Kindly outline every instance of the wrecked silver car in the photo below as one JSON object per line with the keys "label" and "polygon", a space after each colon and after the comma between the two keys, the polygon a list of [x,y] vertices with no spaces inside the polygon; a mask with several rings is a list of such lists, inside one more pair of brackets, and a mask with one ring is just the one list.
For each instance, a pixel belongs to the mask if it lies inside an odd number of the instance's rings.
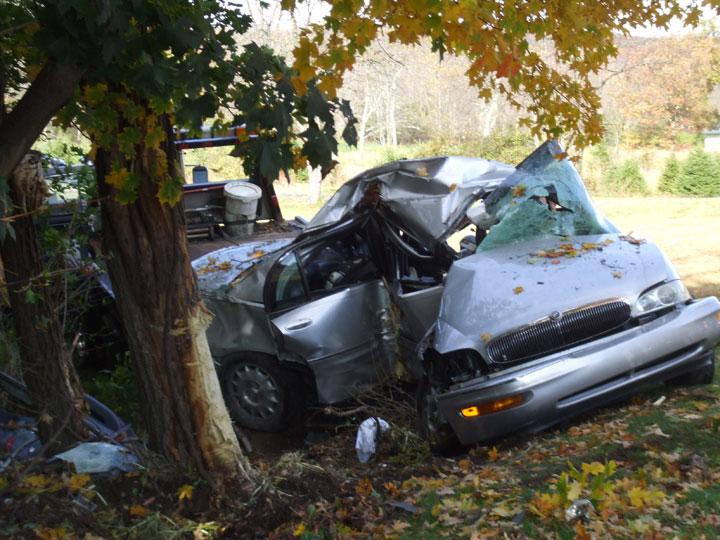
{"label": "wrecked silver car", "polygon": [[[311,399],[320,404],[339,402],[391,375],[401,373],[418,380],[418,407],[421,432],[436,443],[454,435],[466,444],[543,427],[661,381],[708,382],[714,374],[713,348],[720,340],[720,303],[714,298],[692,299],[672,266],[654,244],[623,235],[595,208],[575,169],[552,140],[541,146],[517,168],[488,160],[454,157],[398,161],[363,173],[343,185],[297,238],[226,248],[194,262],[205,301],[216,317],[207,334],[231,414],[244,427],[271,431],[284,429]],[[465,239],[459,252],[448,246],[448,237],[474,223],[477,233]]]}

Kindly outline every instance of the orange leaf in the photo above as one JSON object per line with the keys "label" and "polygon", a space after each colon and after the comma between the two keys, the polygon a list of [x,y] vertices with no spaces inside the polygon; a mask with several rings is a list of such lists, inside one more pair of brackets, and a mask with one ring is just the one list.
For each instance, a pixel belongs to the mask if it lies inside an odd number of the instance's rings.
{"label": "orange leaf", "polygon": [[146,517],[150,512],[150,510],[142,506],[138,505],[132,505],[129,510],[130,515],[133,516]]}
{"label": "orange leaf", "polygon": [[524,288],[520,286],[517,287],[513,289],[513,291],[515,294],[519,294],[524,291]]}

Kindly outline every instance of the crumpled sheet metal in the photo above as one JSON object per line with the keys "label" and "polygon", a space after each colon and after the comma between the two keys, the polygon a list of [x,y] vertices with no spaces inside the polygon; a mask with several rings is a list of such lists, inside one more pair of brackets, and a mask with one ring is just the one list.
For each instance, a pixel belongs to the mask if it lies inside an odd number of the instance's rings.
{"label": "crumpled sheet metal", "polygon": [[217,250],[195,260],[192,264],[197,275],[199,288],[203,294],[225,294],[231,289],[234,281],[255,264],[259,264],[270,255],[277,252],[291,243],[294,238],[282,238],[270,240],[246,243]]}
{"label": "crumpled sheet metal", "polygon": [[[391,375],[399,358],[395,331],[389,311],[390,297],[382,283],[376,280],[342,290],[299,308],[273,318],[273,326],[284,334],[281,350],[278,351],[281,361],[300,362],[306,360],[314,375],[320,403],[335,403],[353,396],[364,389],[372,388],[379,380]],[[312,320],[312,325],[306,329],[289,332],[282,330],[299,319],[304,318]],[[343,326],[338,325],[337,321],[343,321]]]}
{"label": "crumpled sheet metal", "polygon": [[369,187],[376,186],[386,215],[395,224],[424,244],[430,247],[443,240],[452,233],[467,209],[480,194],[490,191],[514,171],[514,167],[499,162],[475,158],[451,156],[422,159],[401,160],[366,171],[347,182],[336,193],[320,210],[310,223],[308,229],[335,222],[348,215],[365,196]]}
{"label": "crumpled sheet metal", "polygon": [[[440,354],[469,347],[483,354],[487,344],[482,334],[496,337],[509,330],[546,317],[553,311],[562,312],[603,300],[622,298],[634,303],[640,293],[656,283],[677,278],[677,274],[656,245],[650,242],[635,245],[622,239],[617,235],[593,235],[562,240],[558,238],[540,238],[476,253],[455,262],[448,273],[443,293],[434,346]],[[581,249],[582,243],[595,244],[602,247],[571,257],[554,258],[537,257],[537,253],[556,249],[561,243],[571,243]]]}
{"label": "crumpled sheet metal", "polygon": [[206,306],[215,316],[207,331],[207,336],[212,356],[219,359],[240,351],[247,351],[260,352],[271,355],[276,355],[274,339],[267,321],[267,316],[263,304],[239,300],[231,299],[227,296],[209,296],[204,299]]}

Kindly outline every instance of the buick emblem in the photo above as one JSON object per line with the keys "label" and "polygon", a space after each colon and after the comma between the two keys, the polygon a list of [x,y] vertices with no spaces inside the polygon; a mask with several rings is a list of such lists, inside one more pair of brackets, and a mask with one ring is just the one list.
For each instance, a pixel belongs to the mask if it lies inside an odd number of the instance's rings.
{"label": "buick emblem", "polygon": [[562,315],[561,314],[561,313],[557,311],[553,311],[549,316],[549,317],[552,321],[556,321],[560,319]]}

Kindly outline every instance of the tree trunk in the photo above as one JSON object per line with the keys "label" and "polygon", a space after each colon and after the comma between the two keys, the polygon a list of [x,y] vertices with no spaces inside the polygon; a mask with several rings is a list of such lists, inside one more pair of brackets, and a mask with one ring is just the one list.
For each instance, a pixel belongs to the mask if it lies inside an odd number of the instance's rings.
{"label": "tree trunk", "polygon": [[367,125],[371,111],[370,106],[370,92],[367,77],[364,82],[363,103],[363,107],[358,134],[358,143],[359,159],[362,164],[363,161]]}
{"label": "tree trunk", "polygon": [[320,200],[322,175],[320,167],[314,168],[309,166],[307,167],[308,177],[308,203],[314,205]]}
{"label": "tree trunk", "polygon": [[[0,249],[2,257],[13,318],[18,340],[22,374],[38,416],[38,428],[41,441],[48,446],[46,455],[51,455],[88,436],[85,420],[88,410],[82,386],[71,359],[71,354],[65,345],[60,315],[64,311],[66,299],[61,275],[52,267],[47,274],[33,218],[31,214],[16,218],[12,223],[14,237],[7,233]],[[10,179],[11,197],[19,214],[36,210],[43,202],[45,189],[39,157],[28,154],[14,172]]]}
{"label": "tree trunk", "polygon": [[[151,173],[156,154],[151,148],[138,148],[137,153],[143,159],[127,160],[116,147],[109,150],[97,149],[96,168],[102,201],[103,242],[115,296],[126,331],[141,399],[141,407],[149,432],[151,447],[171,459],[194,466],[215,488],[248,488],[254,480],[251,468],[241,451],[226,409],[205,334],[212,317],[201,300],[186,245],[184,213],[181,202],[172,207],[158,201],[158,186]],[[137,202],[125,205],[116,202],[116,188],[104,181],[113,164],[127,167],[140,177]],[[174,178],[179,177],[171,123],[166,115],[160,118],[167,137],[161,149],[168,156],[169,174]]]}

